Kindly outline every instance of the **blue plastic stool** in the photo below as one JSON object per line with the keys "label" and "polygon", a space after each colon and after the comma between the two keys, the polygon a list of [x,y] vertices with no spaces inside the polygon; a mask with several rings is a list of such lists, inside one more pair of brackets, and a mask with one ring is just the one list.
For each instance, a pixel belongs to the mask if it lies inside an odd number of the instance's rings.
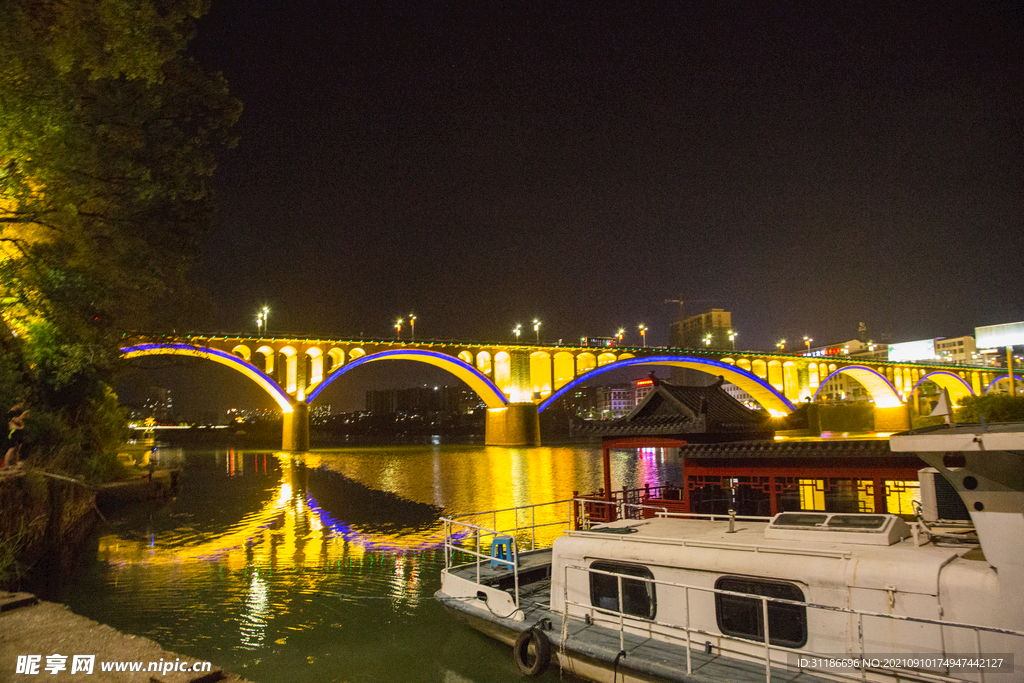
{"label": "blue plastic stool", "polygon": [[491,554],[492,558],[490,565],[492,569],[502,567],[513,569],[515,565],[513,560],[512,547],[513,538],[509,536],[495,536],[492,542]]}

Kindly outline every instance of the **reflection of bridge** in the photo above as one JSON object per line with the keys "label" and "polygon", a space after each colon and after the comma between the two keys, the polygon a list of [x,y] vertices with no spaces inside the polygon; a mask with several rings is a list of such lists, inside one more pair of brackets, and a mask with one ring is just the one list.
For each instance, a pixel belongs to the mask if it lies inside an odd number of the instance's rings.
{"label": "reflection of bridge", "polygon": [[142,340],[121,349],[127,358],[149,355],[184,355],[209,359],[235,369],[256,382],[276,400],[285,414],[283,449],[308,450],[308,407],[328,385],[365,363],[392,360],[416,361],[445,369],[477,392],[487,407],[486,443],[490,445],[539,445],[538,414],[571,389],[599,373],[635,365],[656,365],[685,368],[719,376],[742,388],[776,417],[792,412],[797,402],[817,399],[824,386],[835,377],[843,376],[858,381],[876,404],[876,429],[888,431],[909,427],[906,403],[915,398],[922,382],[930,381],[948,390],[952,400],[990,390],[1002,378],[990,369],[935,363],[893,363],[844,357],[813,358],[783,353],[653,348],[595,348],[560,345],[481,343],[455,341],[337,340],[199,335],[160,341]]}

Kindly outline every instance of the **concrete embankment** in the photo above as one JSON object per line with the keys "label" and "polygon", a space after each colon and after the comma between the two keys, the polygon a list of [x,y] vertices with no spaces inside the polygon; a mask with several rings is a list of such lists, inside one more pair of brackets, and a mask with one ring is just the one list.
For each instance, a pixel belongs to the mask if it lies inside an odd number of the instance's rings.
{"label": "concrete embankment", "polygon": [[[40,675],[51,681],[88,681],[96,683],[120,683],[144,681],[151,683],[212,683],[219,680],[234,683],[247,683],[244,679],[224,671],[217,666],[167,650],[149,639],[129,635],[71,612],[63,605],[37,600],[27,593],[0,593],[0,681],[33,681]],[[45,667],[55,663],[59,668],[53,673]],[[77,654],[79,670],[72,674]],[[31,673],[32,664],[36,665],[35,674]],[[128,670],[116,671],[119,666]],[[39,657],[31,662],[28,657]],[[22,670],[19,674],[19,656]]]}

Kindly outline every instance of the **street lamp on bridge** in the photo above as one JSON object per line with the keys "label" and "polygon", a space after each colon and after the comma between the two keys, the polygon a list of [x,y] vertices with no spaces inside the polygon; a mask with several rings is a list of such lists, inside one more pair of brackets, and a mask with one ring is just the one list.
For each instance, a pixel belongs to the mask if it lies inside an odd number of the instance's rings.
{"label": "street lamp on bridge", "polygon": [[782,351],[785,351],[785,347],[786,341],[787,340],[783,339],[778,342],[776,346]]}
{"label": "street lamp on bridge", "polygon": [[517,324],[513,330],[516,339],[516,343],[519,343],[519,341],[522,329],[522,325],[521,324]]}
{"label": "street lamp on bridge", "polygon": [[400,334],[404,318],[398,318],[395,325],[396,333],[396,340],[400,339]]}
{"label": "street lamp on bridge", "polygon": [[739,335],[733,330],[728,330],[728,337],[731,345],[732,350],[735,350],[735,338]]}
{"label": "street lamp on bridge", "polygon": [[638,328],[642,337],[642,343],[643,347],[646,347],[646,333],[647,329],[646,325],[641,323]]}
{"label": "street lamp on bridge", "polygon": [[412,313],[410,313],[409,318],[411,333],[411,340],[415,342],[415,324],[416,316]]}
{"label": "street lamp on bridge", "polygon": [[539,346],[539,329],[542,323],[537,319],[533,319],[533,328],[536,334],[537,342]]}
{"label": "street lamp on bridge", "polygon": [[262,334],[267,334],[267,325],[269,310],[268,306],[264,306],[261,311],[257,316],[256,320],[257,322],[257,331],[259,335],[262,326]]}
{"label": "street lamp on bridge", "polygon": [[805,335],[803,338],[806,348],[809,352],[810,344],[813,340],[813,339]]}
{"label": "street lamp on bridge", "polygon": [[619,328],[619,329],[616,336],[620,346],[623,339],[624,334],[624,330],[623,328]]}
{"label": "street lamp on bridge", "polygon": [[709,333],[704,336],[703,341],[706,347],[710,347],[710,346],[712,339],[712,334]]}

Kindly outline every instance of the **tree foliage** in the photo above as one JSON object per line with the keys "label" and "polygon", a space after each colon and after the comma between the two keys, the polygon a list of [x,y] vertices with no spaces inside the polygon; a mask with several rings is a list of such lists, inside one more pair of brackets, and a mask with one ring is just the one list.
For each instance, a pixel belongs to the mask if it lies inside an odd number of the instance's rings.
{"label": "tree foliage", "polygon": [[212,215],[211,181],[217,148],[233,145],[231,127],[242,109],[219,74],[209,74],[184,53],[196,20],[206,9],[206,2],[195,0],[0,0],[0,294],[3,298],[4,352],[16,354],[38,399],[65,415],[88,404],[107,405],[99,388],[116,365],[118,339],[123,332],[182,326],[200,299],[186,279]]}
{"label": "tree foliage", "polygon": [[964,422],[979,422],[983,414],[987,422],[1013,422],[1024,421],[1024,396],[1012,396],[1008,394],[988,394],[977,396],[969,396],[960,400],[959,407],[956,411],[956,420]]}

